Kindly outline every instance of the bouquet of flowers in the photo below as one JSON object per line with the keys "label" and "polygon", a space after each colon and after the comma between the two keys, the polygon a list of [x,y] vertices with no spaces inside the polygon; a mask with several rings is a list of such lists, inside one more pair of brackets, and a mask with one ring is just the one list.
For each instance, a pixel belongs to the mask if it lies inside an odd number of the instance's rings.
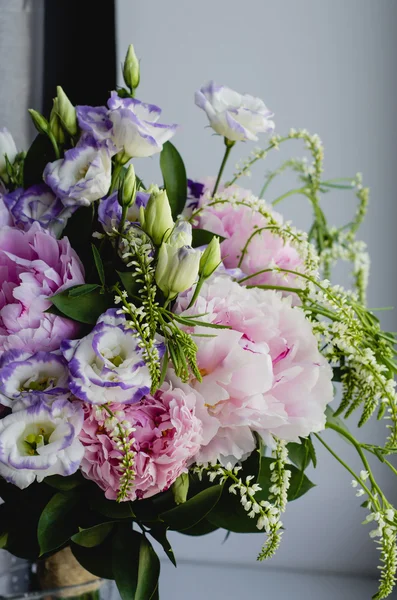
{"label": "bouquet of flowers", "polygon": [[[168,529],[197,537],[221,528],[229,532],[260,532],[265,538],[257,559],[269,559],[277,550],[283,533],[282,516],[289,502],[308,492],[313,485],[304,472],[310,464],[317,465],[315,444],[320,443],[349,471],[381,554],[380,587],[375,599],[387,598],[395,583],[397,514],[377,483],[367,457],[373,455],[396,475],[388,456],[397,451],[397,406],[395,388],[394,334],[382,330],[377,316],[364,305],[369,263],[364,243],[355,238],[367,210],[368,192],[359,178],[326,180],[323,176],[323,147],[318,136],[296,129],[283,136],[274,133],[273,115],[261,100],[211,83],[196,92],[195,100],[226,147],[217,179],[188,180],[182,158],[170,140],[178,128],[159,122],[160,108],[134,98],[140,77],[139,63],[131,45],[123,66],[125,86],[112,93],[106,107],[73,106],[60,86],[49,119],[34,110],[29,111],[39,133],[27,153],[18,152],[7,129],[0,133],[2,193],[0,199],[0,446],[1,546],[17,556],[42,561],[66,549],[93,575],[115,580],[123,600],[158,598],[159,561],[151,542],[158,541],[171,561],[176,563],[167,535]],[[253,166],[289,140],[302,140],[312,160],[289,159],[268,175],[259,196],[236,184]],[[320,197],[339,188],[355,190],[359,208],[351,222],[337,229],[327,224]],[[292,194],[306,197],[313,209],[313,223],[308,234],[293,227],[274,208]],[[360,427],[377,412],[378,419],[387,419],[387,438],[383,447],[360,442],[350,433],[343,418],[358,413]],[[267,148],[254,151],[227,182],[221,178],[229,155],[239,141],[257,141],[259,133],[268,134]],[[362,460],[362,472],[355,473],[320,436],[327,426],[352,444]],[[135,174],[133,159],[159,154],[163,183],[148,186]],[[289,169],[297,174],[298,186],[267,203],[271,181]],[[352,290],[330,283],[332,267],[338,259],[352,263]],[[336,389],[342,394],[335,411],[329,407]]]}

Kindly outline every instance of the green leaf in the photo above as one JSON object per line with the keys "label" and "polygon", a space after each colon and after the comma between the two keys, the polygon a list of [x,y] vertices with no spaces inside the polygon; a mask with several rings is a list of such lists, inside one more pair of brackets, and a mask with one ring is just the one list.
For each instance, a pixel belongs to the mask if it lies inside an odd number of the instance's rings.
{"label": "green leaf", "polygon": [[8,534],[9,533],[5,532],[0,535],[0,549],[4,549],[6,547],[8,538]]}
{"label": "green leaf", "polygon": [[110,534],[102,543],[91,548],[87,548],[76,544],[72,542],[70,547],[74,555],[82,567],[97,577],[108,579],[113,579],[115,578],[112,566],[112,536]]}
{"label": "green leaf", "polygon": [[43,183],[43,172],[46,165],[56,159],[54,148],[46,135],[38,134],[29,149],[25,158],[23,174],[24,185],[23,186],[25,189],[35,184]]}
{"label": "green leaf", "polygon": [[114,523],[110,522],[106,522],[86,529],[82,529],[79,533],[73,535],[71,538],[72,541],[77,544],[84,547],[91,548],[100,544],[104,541],[113,529]]}
{"label": "green leaf", "polygon": [[111,519],[131,519],[135,516],[131,506],[131,502],[126,502],[118,503],[118,502],[106,499],[102,490],[101,490],[96,486],[91,489],[88,495],[90,507],[94,511]]}
{"label": "green leaf", "polygon": [[160,157],[160,165],[164,180],[164,184],[168,197],[174,219],[183,212],[187,197],[187,181],[186,170],[182,159],[179,153],[172,143],[168,141],[164,145]]}
{"label": "green leaf", "polygon": [[164,520],[171,529],[181,531],[194,527],[198,523],[210,512],[220,499],[223,487],[222,485],[215,485],[205,489],[192,497],[184,503],[172,509],[160,514],[160,518]]}
{"label": "green leaf", "polygon": [[196,537],[209,534],[218,529],[218,527],[209,522],[207,519],[202,519],[201,521],[191,528],[181,531],[182,534]]}
{"label": "green leaf", "polygon": [[175,556],[173,550],[169,541],[167,537],[167,529],[163,524],[152,526],[149,532],[152,537],[162,546],[164,551],[166,555],[175,567],[177,566]]}
{"label": "green leaf", "polygon": [[85,483],[88,480],[85,480],[79,471],[73,475],[65,477],[58,475],[49,476],[44,479],[44,483],[58,490],[63,491],[68,491],[73,489]]}
{"label": "green leaf", "polygon": [[74,286],[49,298],[55,307],[59,310],[66,316],[78,322],[89,324],[95,324],[100,315],[104,313],[113,303],[113,297],[109,294],[101,294],[99,288],[88,292],[81,296],[73,297],[73,290],[81,286]]}
{"label": "green leaf", "polygon": [[160,561],[152,546],[145,536],[141,541],[139,556],[138,577],[138,584],[134,600],[151,600],[158,588],[158,583],[160,571]]}
{"label": "green leaf", "polygon": [[304,471],[309,465],[311,461],[311,458],[308,446],[304,438],[301,443],[291,443],[287,444],[288,456],[290,460],[299,470]]}
{"label": "green leaf", "polygon": [[132,271],[122,272],[116,271],[119,277],[124,288],[127,292],[130,297],[139,296],[139,290],[142,286],[142,284],[138,283],[133,276]]}
{"label": "green leaf", "polygon": [[95,265],[102,285],[103,287],[105,284],[105,274],[102,260],[99,252],[97,248],[93,243],[92,245],[92,250],[94,258]]}
{"label": "green leaf", "polygon": [[113,538],[112,551],[111,555],[112,568],[117,586],[119,592],[122,600],[135,600],[135,594],[138,582],[138,568],[140,544],[142,536],[140,533],[133,531],[131,525],[126,527],[119,525]]}
{"label": "green leaf", "polygon": [[70,298],[77,298],[83,296],[101,288],[98,284],[81,284],[83,285],[79,285],[73,286],[73,288],[68,288],[68,293]]}
{"label": "green leaf", "polygon": [[76,531],[77,527],[74,509],[78,503],[79,497],[77,494],[72,492],[58,493],[54,495],[45,507],[39,519],[37,532],[40,549],[42,554],[55,550],[67,542]]}
{"label": "green leaf", "polygon": [[214,236],[218,237],[221,243],[225,238],[219,235],[209,231],[201,229],[193,229],[192,234],[192,247],[195,248],[206,245],[210,243]]}
{"label": "green leaf", "polygon": [[154,596],[158,586],[158,581],[160,569],[160,563],[158,558],[151,545],[143,535],[134,531],[130,528],[119,526],[113,539],[112,558],[113,571],[117,586],[122,600],[151,600]]}

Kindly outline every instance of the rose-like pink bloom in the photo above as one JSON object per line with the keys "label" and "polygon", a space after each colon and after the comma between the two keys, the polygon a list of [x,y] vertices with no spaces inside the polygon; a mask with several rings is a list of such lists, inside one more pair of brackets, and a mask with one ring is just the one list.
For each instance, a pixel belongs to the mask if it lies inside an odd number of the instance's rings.
{"label": "rose-like pink bloom", "polygon": [[[132,448],[136,453],[134,460],[135,480],[127,500],[147,498],[168,489],[181,473],[186,472],[188,466],[199,449],[202,442],[202,423],[194,414],[198,395],[186,386],[182,389],[174,388],[166,383],[152,396],[147,396],[138,404],[132,405],[112,404],[111,408],[118,418],[129,423],[136,430],[130,435],[134,439]],[[95,406],[85,405],[85,419],[80,439],[85,447],[85,453],[81,467],[83,474],[89,479],[95,481],[109,499],[116,499],[120,484],[121,469],[120,468],[122,455],[111,435],[114,425],[109,430],[108,413]]]}
{"label": "rose-like pink bloom", "polygon": [[[285,242],[281,237],[270,230],[268,219],[259,212],[258,207],[262,206],[266,211],[270,211],[273,217],[281,225],[283,221],[282,216],[271,208],[264,200],[260,200],[250,191],[235,185],[224,188],[220,187],[214,200],[211,195],[214,184],[212,179],[208,179],[200,186],[194,182],[190,182],[190,190],[197,196],[189,201],[185,213],[190,215],[198,209],[202,208],[195,219],[194,227],[207,230],[226,238],[221,244],[221,252],[224,264],[228,268],[240,267],[244,274],[251,275],[275,266],[284,269],[302,271],[302,260],[297,251],[289,242]],[[278,285],[290,287],[303,287],[302,281],[299,276],[276,273],[270,271],[259,274],[246,281],[248,285]]]}
{"label": "rose-like pink bloom", "polygon": [[42,229],[38,223],[34,223],[27,232],[7,226],[0,229],[0,351],[21,349],[31,353],[59,349],[62,339],[75,337],[78,331],[78,324],[70,320],[44,312],[52,305],[48,297],[73,285],[84,283],[83,265],[65,237],[59,241]]}
{"label": "rose-like pink bloom", "polygon": [[[246,289],[225,275],[215,275],[205,283],[195,304],[187,310],[192,292],[178,297],[175,310],[181,315],[206,314],[205,319],[213,323],[229,326],[231,330],[215,330],[216,337],[196,337],[198,365],[203,376],[202,383],[195,380],[190,383],[204,398],[206,411],[216,423],[218,429],[214,437],[201,449],[196,458],[198,462],[220,460],[224,462],[244,459],[255,447],[253,432],[259,433],[266,443],[271,443],[272,434],[286,441],[295,441],[325,427],[325,406],[333,399],[332,370],[319,350],[311,325],[300,308],[291,306],[291,299],[273,290]],[[208,328],[195,327],[195,333],[208,333]],[[202,418],[202,406],[198,404],[197,415]]]}

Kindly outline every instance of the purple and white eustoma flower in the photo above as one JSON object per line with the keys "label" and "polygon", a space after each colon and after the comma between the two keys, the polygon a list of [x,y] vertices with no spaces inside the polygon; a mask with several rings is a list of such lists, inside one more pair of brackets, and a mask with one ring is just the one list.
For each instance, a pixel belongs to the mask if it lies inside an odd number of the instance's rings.
{"label": "purple and white eustoma flower", "polygon": [[26,190],[19,188],[3,196],[4,203],[12,216],[15,225],[21,229],[27,231],[34,222],[37,222],[56,237],[60,236],[66,224],[68,219],[77,207],[77,206],[66,208],[61,201],[45,183],[32,186]]}
{"label": "purple and white eustoma flower", "polygon": [[[68,362],[70,374],[69,385],[70,391],[79,399],[92,404],[102,405],[109,402],[124,403],[134,403],[139,401],[150,391],[151,383],[151,377],[148,367],[143,358],[143,352],[139,345],[139,340],[128,326],[124,315],[119,315],[117,310],[111,309],[101,316],[90,334],[80,340],[64,341],[61,347],[64,356]],[[164,351],[163,345],[159,343],[159,351],[160,357]]]}
{"label": "purple and white eustoma flower", "polygon": [[8,178],[6,164],[6,156],[11,165],[14,161],[18,152],[13,138],[10,132],[5,128],[0,128],[0,176],[8,183]]}
{"label": "purple and white eustoma flower", "polygon": [[78,438],[82,427],[84,415],[81,403],[61,399],[56,401],[50,406],[40,402],[28,408],[9,414],[0,421],[0,475],[7,481],[22,489],[26,488],[36,480],[40,483],[46,477],[53,475],[67,476],[76,472],[79,467],[84,454],[84,448]]}
{"label": "purple and white eustoma flower", "polygon": [[195,93],[195,102],[197,106],[205,111],[210,122],[211,127],[219,134],[231,141],[258,141],[257,133],[270,133],[274,131],[275,123],[271,120],[274,115],[266,106],[261,99],[246,94],[242,95],[224,86],[218,86],[212,81]]}
{"label": "purple and white eustoma flower", "polygon": [[[118,200],[118,193],[117,191],[100,201],[98,209],[98,219],[106,233],[111,234],[119,228],[122,214],[122,209]],[[151,194],[140,191],[136,194],[135,202],[127,209],[126,220],[128,222],[137,223],[139,220],[139,215],[140,207],[145,208]]]}
{"label": "purple and white eustoma flower", "polygon": [[107,144],[98,142],[91,136],[85,136],[76,147],[66,151],[63,159],[57,160],[47,165],[44,171],[44,180],[66,207],[88,206],[108,193],[111,183],[111,155]]}
{"label": "purple and white eustoma flower", "polygon": [[161,109],[155,105],[147,104],[133,98],[120,98],[114,90],[108,102],[108,107],[96,107],[80,106],[76,108],[79,125],[83,130],[93,135],[97,141],[110,140],[118,151],[124,153],[124,158],[148,157],[161,151],[164,143],[172,137],[177,129],[177,125],[166,125],[157,122],[161,114]]}
{"label": "purple and white eustoma flower", "polygon": [[68,396],[69,392],[68,385],[68,377],[69,373],[65,359],[58,353],[41,351],[31,355],[22,350],[10,350],[2,355],[0,359],[0,401],[2,405],[18,409],[22,406],[28,406],[38,401],[50,402],[60,395]]}

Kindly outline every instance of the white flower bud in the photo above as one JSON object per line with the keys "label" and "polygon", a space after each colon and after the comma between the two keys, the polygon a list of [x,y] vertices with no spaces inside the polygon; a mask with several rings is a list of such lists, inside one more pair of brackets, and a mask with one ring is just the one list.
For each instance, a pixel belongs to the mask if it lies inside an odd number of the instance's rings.
{"label": "white flower bud", "polygon": [[32,119],[34,125],[38,132],[46,135],[49,129],[49,124],[46,118],[37,111],[33,109],[28,109],[28,111]]}
{"label": "white flower bud", "polygon": [[135,199],[137,188],[135,172],[134,168],[132,164],[130,164],[125,175],[122,187],[121,198],[121,205],[129,207],[133,204]]}
{"label": "white flower bud", "polygon": [[8,160],[12,164],[14,161],[18,152],[15,143],[11,134],[5,127],[0,130],[0,175],[7,183],[8,179],[6,167],[6,155]]}
{"label": "white flower bud", "polygon": [[208,245],[203,254],[200,261],[200,266],[199,270],[200,276],[206,278],[210,277],[215,270],[219,265],[221,261],[221,254],[219,238],[214,236],[211,241]]}
{"label": "white flower bud", "polygon": [[146,207],[144,211],[144,221],[140,223],[143,229],[152,239],[157,246],[160,246],[167,234],[169,235],[174,226],[171,210],[166,191],[156,189],[153,190]]}
{"label": "white flower bud", "polygon": [[179,248],[183,246],[191,246],[192,242],[192,227],[190,223],[184,220],[179,220],[175,226],[170,236],[167,241],[168,244],[176,248]]}
{"label": "white flower bud", "polygon": [[74,136],[77,134],[78,129],[76,113],[76,110],[63,90],[61,86],[57,86],[57,100],[58,114],[61,121],[64,127],[69,134],[69,135]]}
{"label": "white flower bud", "polygon": [[123,75],[125,83],[129,87],[131,91],[138,87],[140,82],[140,68],[139,61],[135,53],[134,46],[130,44],[127,51],[125,61],[123,67]]}
{"label": "white flower bud", "polygon": [[201,252],[190,247],[186,246],[180,248],[176,248],[168,244],[163,242],[160,249],[156,271],[156,282],[158,286],[163,292],[167,299],[173,299],[180,293],[190,288],[197,279]]}
{"label": "white flower bud", "polygon": [[54,98],[52,111],[51,111],[49,123],[51,131],[53,134],[56,140],[59,144],[64,144],[65,140],[65,134],[59,116],[58,98]]}

